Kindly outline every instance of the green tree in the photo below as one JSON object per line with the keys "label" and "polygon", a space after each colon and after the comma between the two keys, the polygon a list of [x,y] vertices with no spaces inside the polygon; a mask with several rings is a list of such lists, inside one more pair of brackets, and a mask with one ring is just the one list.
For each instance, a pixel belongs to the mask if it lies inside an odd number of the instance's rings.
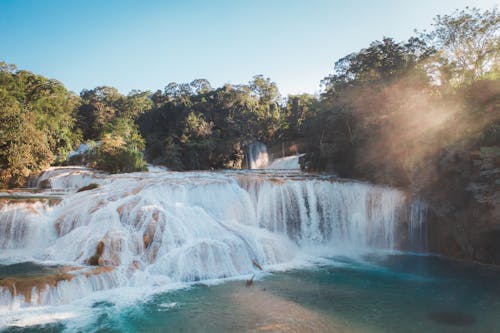
{"label": "green tree", "polygon": [[144,140],[132,120],[124,118],[118,118],[115,122],[107,125],[105,130],[100,139],[100,143],[95,150],[91,152],[91,161],[90,165],[95,168],[112,173],[122,173],[139,171],[143,171],[147,170],[146,163],[143,158],[142,151],[145,146]]}
{"label": "green tree", "polygon": [[35,128],[36,121],[33,114],[27,113],[22,110],[19,102],[13,97],[8,95],[5,90],[0,88],[0,185],[7,186],[21,186],[25,184],[27,178],[31,173],[39,171],[49,166],[54,157],[52,153],[49,149],[49,145],[43,132]]}
{"label": "green tree", "polygon": [[225,85],[216,89],[212,88],[209,82],[203,79],[195,80],[189,84],[169,83],[163,92],[159,91],[152,95],[153,108],[140,116],[138,123],[147,143],[146,155],[148,159],[156,163],[165,163],[172,168],[198,169],[203,168],[240,168],[244,155],[243,150],[245,146],[257,140],[267,142],[275,140],[281,135],[284,117],[279,101],[279,94],[275,83],[261,76],[257,76],[247,85]]}
{"label": "green tree", "polygon": [[84,140],[98,140],[102,133],[104,125],[114,120],[118,113],[118,108],[122,99],[122,95],[115,88],[111,87],[102,86],[89,90],[84,89],[80,94],[82,101],[77,114],[77,125],[82,131]]}
{"label": "green tree", "polygon": [[0,154],[1,174],[0,185],[18,186],[25,184],[27,176],[42,169],[59,160],[63,160],[68,152],[79,142],[79,133],[74,126],[74,113],[79,101],[78,97],[66,90],[64,86],[57,81],[40,76],[27,71],[17,70],[15,66],[0,62],[0,143],[1,149]]}
{"label": "green tree", "polygon": [[318,100],[312,95],[305,93],[298,95],[289,95],[283,108],[283,118],[282,130],[286,132],[285,137],[291,139],[303,136],[303,127],[306,120],[314,116],[318,107]]}
{"label": "green tree", "polygon": [[419,35],[426,40],[428,44],[433,45],[439,51],[436,56],[434,64],[441,84],[446,84],[450,82],[453,86],[471,82],[485,76],[489,72],[497,68],[500,61],[500,16],[497,8],[482,11],[476,8],[467,8],[463,10],[457,10],[450,15],[438,15],[434,20],[432,32],[424,32]]}

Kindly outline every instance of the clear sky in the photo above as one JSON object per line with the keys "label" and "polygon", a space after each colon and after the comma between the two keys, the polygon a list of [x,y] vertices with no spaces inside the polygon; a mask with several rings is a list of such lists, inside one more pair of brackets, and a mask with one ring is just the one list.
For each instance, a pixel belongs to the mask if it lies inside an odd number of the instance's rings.
{"label": "clear sky", "polygon": [[216,87],[226,83],[247,83],[255,74],[263,74],[276,82],[283,94],[305,92],[313,93],[319,89],[320,80],[332,71],[335,60],[367,46],[372,41],[388,36],[401,40],[409,38],[415,28],[422,30],[430,27],[434,15],[451,13],[454,9],[472,6],[487,9],[499,3],[494,0],[364,0],[205,0],[154,1],[106,0],[0,0],[0,60],[15,64],[19,67],[59,80],[75,92],[100,85],[112,85],[125,94],[132,89],[153,90],[162,89],[169,82],[189,82],[197,78],[206,78]]}

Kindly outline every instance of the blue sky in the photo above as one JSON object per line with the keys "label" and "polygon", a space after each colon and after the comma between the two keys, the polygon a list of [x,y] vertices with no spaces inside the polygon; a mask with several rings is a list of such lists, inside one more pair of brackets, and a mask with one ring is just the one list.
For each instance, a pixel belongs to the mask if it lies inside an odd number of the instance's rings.
{"label": "blue sky", "polygon": [[207,78],[215,87],[227,83],[247,83],[255,74],[263,74],[276,82],[283,94],[305,92],[313,93],[319,89],[320,80],[332,72],[335,60],[367,46],[372,41],[388,36],[401,40],[409,38],[415,29],[429,28],[435,15],[451,13],[456,8],[472,7],[491,8],[499,1],[491,0],[420,0],[416,1],[394,0],[363,1],[359,0],[226,0],[198,1],[194,0],[172,1],[90,0],[72,1],[32,0],[0,0],[0,60],[15,64],[19,67],[59,80],[75,92],[100,85],[115,86],[124,94],[132,89],[149,90],[162,89],[169,82],[189,82],[197,78]]}

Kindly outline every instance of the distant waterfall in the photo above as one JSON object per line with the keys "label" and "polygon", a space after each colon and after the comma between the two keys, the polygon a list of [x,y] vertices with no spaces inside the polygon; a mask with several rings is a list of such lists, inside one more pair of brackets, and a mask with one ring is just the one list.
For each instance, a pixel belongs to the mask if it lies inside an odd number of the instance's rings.
{"label": "distant waterfall", "polygon": [[299,159],[305,154],[301,154],[299,155],[295,155],[274,159],[271,164],[266,168],[268,169],[285,170],[300,170],[300,168]]}
{"label": "distant waterfall", "polygon": [[247,163],[249,169],[265,169],[269,162],[269,157],[266,145],[262,143],[257,141],[249,145],[247,153]]}
{"label": "distant waterfall", "polygon": [[247,151],[247,169],[261,169],[284,170],[300,170],[299,158],[305,154],[294,155],[277,158],[273,159],[269,156],[266,145],[262,143],[257,141],[249,145]]}
{"label": "distant waterfall", "polygon": [[425,252],[427,249],[427,221],[428,209],[426,203],[419,199],[415,199],[410,205],[408,221],[408,246],[410,250],[418,252]]}

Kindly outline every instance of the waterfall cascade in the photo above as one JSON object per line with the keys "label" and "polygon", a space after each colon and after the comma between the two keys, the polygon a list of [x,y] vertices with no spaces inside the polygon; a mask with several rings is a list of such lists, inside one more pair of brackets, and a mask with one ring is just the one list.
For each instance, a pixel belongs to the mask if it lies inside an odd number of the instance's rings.
{"label": "waterfall cascade", "polygon": [[[24,306],[66,303],[89,292],[123,286],[133,287],[156,283],[164,284],[223,278],[254,273],[254,260],[265,267],[292,262],[310,249],[318,249],[327,254],[377,249],[392,250],[398,247],[398,225],[406,223],[405,212],[410,211],[409,228],[412,247],[424,241],[424,231],[420,227],[425,216],[422,203],[415,203],[408,210],[406,196],[399,190],[362,183],[296,173],[196,172],[181,173],[161,171],[105,176],[83,168],[52,168],[33,181],[34,185],[49,185],[63,197],[58,205],[48,205],[40,202],[0,201],[0,264],[31,261],[56,263],[71,267],[64,277],[50,283],[37,283],[27,292],[16,292],[12,282],[10,287],[0,281],[0,313]],[[95,182],[101,185],[96,189],[76,193],[76,188]],[[92,270],[92,263],[102,270]]]}
{"label": "waterfall cascade", "polygon": [[51,231],[50,221],[48,217],[50,209],[49,205],[42,202],[28,202],[12,203],[0,201],[0,249],[23,249],[23,251],[35,248],[40,248],[48,244],[46,242]]}
{"label": "waterfall cascade", "polygon": [[269,157],[266,145],[262,143],[257,141],[249,145],[247,153],[247,169],[265,169],[269,162]]}
{"label": "waterfall cascade", "polygon": [[266,145],[262,143],[257,141],[248,146],[247,153],[247,169],[262,169],[285,170],[300,170],[299,159],[303,154],[287,156],[279,158],[271,159],[268,153]]}
{"label": "waterfall cascade", "polygon": [[62,191],[69,191],[78,189],[91,183],[95,183],[99,184],[104,182],[106,179],[106,174],[97,172],[84,167],[74,166],[69,167],[51,167],[39,176],[33,179],[31,179],[29,185],[34,188],[47,188]]}
{"label": "waterfall cascade", "polygon": [[409,242],[408,246],[410,250],[418,252],[426,252],[427,248],[427,219],[428,209],[426,203],[420,199],[416,199],[410,203],[410,210],[408,220],[408,228]]}
{"label": "waterfall cascade", "polygon": [[274,159],[271,164],[270,163],[267,169],[288,170],[300,170],[299,158],[303,156],[305,154],[298,154],[300,155],[295,155]]}

